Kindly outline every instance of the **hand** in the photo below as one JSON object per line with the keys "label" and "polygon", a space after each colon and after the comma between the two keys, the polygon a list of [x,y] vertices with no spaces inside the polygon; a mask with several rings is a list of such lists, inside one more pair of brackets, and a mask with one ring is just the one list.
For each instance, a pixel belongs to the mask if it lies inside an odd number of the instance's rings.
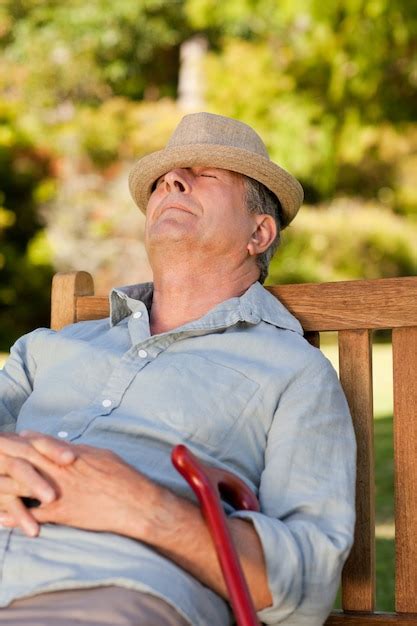
{"label": "hand", "polygon": [[68,444],[44,435],[37,443],[37,447],[33,446],[31,441],[24,432],[19,435],[10,433],[0,435],[0,523],[6,526],[20,527],[24,533],[30,536],[36,536],[39,532],[39,525],[31,513],[25,506],[21,499],[23,497],[35,498],[43,504],[51,502],[58,496],[56,486],[39,471],[38,467],[45,454],[53,463],[64,466],[74,461],[75,455]]}
{"label": "hand", "polygon": [[[138,539],[141,532],[141,522],[145,523],[145,511],[151,508],[159,488],[115,454],[108,450],[84,445],[74,445],[68,446],[76,459],[70,464],[58,465],[50,455],[53,445],[47,451],[48,438],[38,433],[31,433],[27,438],[28,443],[37,451],[42,453],[35,463],[36,469],[55,489],[56,497],[48,502],[44,499],[39,507],[30,510],[31,517],[39,524],[47,522],[67,525],[92,530],[114,532],[122,534],[134,534]],[[16,525],[12,516],[3,515],[3,525]]]}
{"label": "hand", "polygon": [[[200,510],[196,505],[155,484],[111,451],[83,445],[65,445],[72,453],[74,461],[62,464],[63,443],[38,433],[29,433],[24,436],[25,452],[32,470],[54,490],[54,497],[50,502],[44,496],[39,507],[25,512],[36,525],[48,522],[97,531],[112,532],[145,542],[187,571],[207,586],[226,599],[228,594],[209,532]],[[244,520],[236,519],[230,521],[231,529],[250,587],[254,590],[256,607],[263,608],[271,603],[266,577],[263,553],[258,536],[251,523]],[[6,513],[7,509],[0,516],[2,523],[9,526],[22,525],[21,511]],[[40,490],[32,490],[20,495],[41,496]]]}

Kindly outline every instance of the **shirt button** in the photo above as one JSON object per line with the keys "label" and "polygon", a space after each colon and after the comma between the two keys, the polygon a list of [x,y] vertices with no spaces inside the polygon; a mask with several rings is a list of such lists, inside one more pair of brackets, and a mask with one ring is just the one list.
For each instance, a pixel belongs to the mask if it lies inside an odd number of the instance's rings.
{"label": "shirt button", "polygon": [[110,407],[112,405],[112,401],[110,399],[106,399],[102,401],[102,406],[106,408]]}
{"label": "shirt button", "polygon": [[140,350],[139,350],[138,354],[140,358],[146,358],[148,355],[147,351],[142,349]]}
{"label": "shirt button", "polygon": [[138,311],[133,314],[133,318],[138,319],[142,317],[142,312],[140,311]]}
{"label": "shirt button", "polygon": [[68,432],[64,431],[59,431],[58,433],[58,437],[61,438],[66,438],[68,436]]}

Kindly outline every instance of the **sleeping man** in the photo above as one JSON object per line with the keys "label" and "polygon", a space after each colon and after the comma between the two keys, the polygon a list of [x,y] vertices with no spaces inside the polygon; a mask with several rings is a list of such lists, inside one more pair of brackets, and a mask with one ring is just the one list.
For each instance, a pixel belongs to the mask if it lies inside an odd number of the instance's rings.
{"label": "sleeping man", "polygon": [[[321,353],[308,344],[298,321],[262,285],[282,230],[294,219],[303,198],[301,186],[291,175],[270,160],[262,140],[248,125],[222,116],[200,113],[185,116],[165,149],[139,159],[130,176],[130,189],[137,204],[146,214],[145,242],[154,282],[115,289],[110,293],[110,319],[77,323],[57,332],[41,328],[18,340],[0,377],[0,536],[1,552],[0,623],[17,626],[158,625],[226,626],[232,623],[227,592],[208,530],[189,487],[170,465],[170,450],[182,441],[207,464],[233,471],[251,487],[260,499],[261,513],[228,510],[228,522],[260,621],[267,624],[322,625],[331,608],[354,535],[355,441],[349,411],[334,370]],[[28,507],[29,498],[39,501],[37,507]]]}

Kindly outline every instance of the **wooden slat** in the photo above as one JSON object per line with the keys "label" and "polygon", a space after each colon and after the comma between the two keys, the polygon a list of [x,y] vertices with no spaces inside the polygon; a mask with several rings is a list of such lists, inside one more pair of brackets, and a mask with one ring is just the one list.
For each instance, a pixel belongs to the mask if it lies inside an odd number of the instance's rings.
{"label": "wooden slat", "polygon": [[[417,277],[382,279],[367,281],[350,281],[333,283],[284,285],[268,287],[299,320],[306,332],[351,329],[380,329],[414,325],[417,318]],[[109,316],[109,306],[107,296],[95,296],[80,299],[77,303],[77,320],[97,319]]]}
{"label": "wooden slat", "polygon": [[81,321],[105,318],[109,316],[109,311],[110,309],[108,296],[90,296],[76,299],[76,320]]}
{"label": "wooden slat", "polygon": [[92,277],[88,272],[79,271],[79,272],[58,273],[53,278],[51,300],[51,328],[55,330],[59,330],[65,326],[76,321],[75,298],[78,296],[90,295],[94,293],[94,285]]}
{"label": "wooden slat", "polygon": [[333,612],[324,624],[327,626],[344,626],[347,624],[351,626],[366,626],[374,624],[386,625],[399,624],[402,626],[417,626],[417,614],[406,614],[376,613],[361,613],[353,614]]}
{"label": "wooden slat", "polygon": [[396,610],[400,612],[417,612],[417,327],[393,330],[394,403],[395,496],[396,574]]}
{"label": "wooden slat", "polygon": [[397,278],[330,283],[295,285],[283,285],[268,287],[297,318],[305,330],[325,331],[343,329],[375,329],[392,328],[415,325],[417,317],[417,277]]}
{"label": "wooden slat", "polygon": [[340,377],[351,411],[357,442],[357,478],[355,543],[344,569],[342,577],[342,606],[344,610],[371,611],[375,608],[375,511],[374,488],[373,415],[372,377],[372,353],[370,332],[365,330],[341,331],[339,335],[339,365]]}

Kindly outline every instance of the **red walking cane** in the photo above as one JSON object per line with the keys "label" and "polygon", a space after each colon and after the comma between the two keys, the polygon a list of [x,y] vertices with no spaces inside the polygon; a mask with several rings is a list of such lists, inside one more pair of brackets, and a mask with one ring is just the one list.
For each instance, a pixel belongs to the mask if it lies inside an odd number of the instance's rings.
{"label": "red walking cane", "polygon": [[231,473],[204,465],[183,445],[177,445],[172,452],[172,461],[175,467],[187,481],[199,500],[203,514],[207,522],[214,544],[229,594],[230,601],[238,626],[260,626],[249,592],[245,578],[229,531],[219,494],[237,509],[259,511],[259,504],[255,496],[243,481]]}

